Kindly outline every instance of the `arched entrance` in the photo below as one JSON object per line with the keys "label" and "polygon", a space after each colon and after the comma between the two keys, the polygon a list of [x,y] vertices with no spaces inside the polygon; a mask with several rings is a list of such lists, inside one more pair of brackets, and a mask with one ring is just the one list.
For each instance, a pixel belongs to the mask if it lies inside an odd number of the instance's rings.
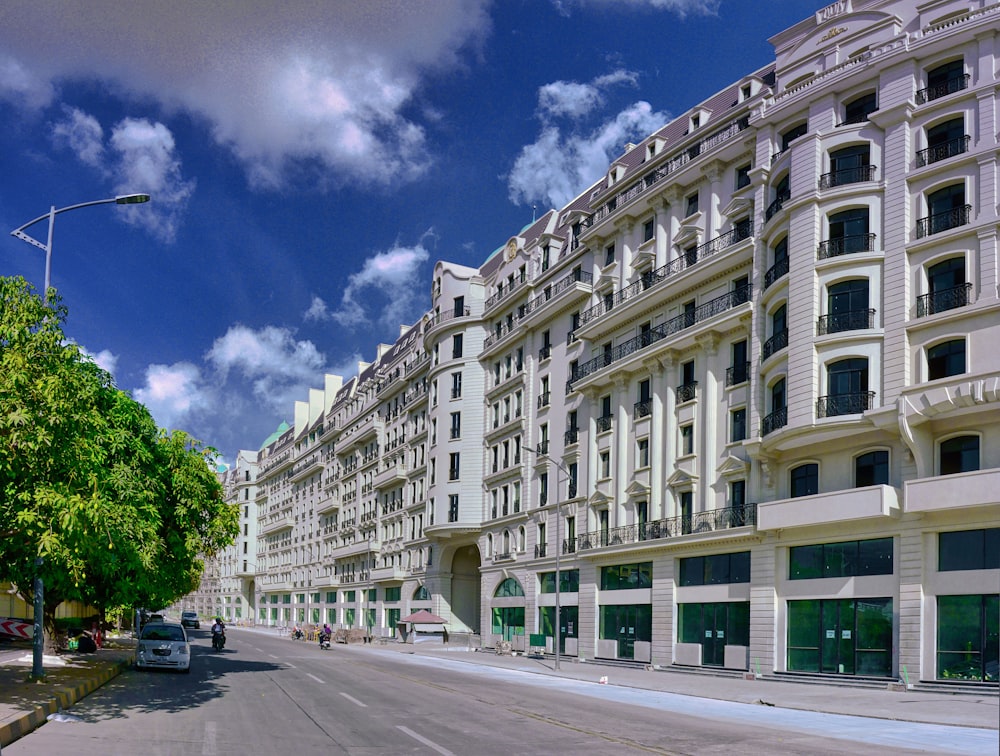
{"label": "arched entrance", "polygon": [[481,557],[478,547],[473,544],[458,548],[452,557],[451,582],[451,607],[453,626],[464,625],[467,630],[474,633],[480,633],[481,576],[480,571]]}

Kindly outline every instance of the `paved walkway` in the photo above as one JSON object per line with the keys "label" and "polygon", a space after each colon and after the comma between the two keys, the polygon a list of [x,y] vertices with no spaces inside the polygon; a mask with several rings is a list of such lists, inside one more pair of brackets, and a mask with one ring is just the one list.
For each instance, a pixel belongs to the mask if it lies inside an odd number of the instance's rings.
{"label": "paved walkway", "polygon": [[[553,657],[501,656],[437,642],[424,642],[413,645],[398,644],[337,646],[343,652],[353,654],[376,654],[395,653],[441,658],[541,675],[718,700],[797,710],[991,730],[1000,732],[1000,697],[995,687],[973,695],[933,691],[876,689],[802,683],[768,679],[747,680],[740,678],[610,665],[563,658],[559,670],[555,670]],[[69,654],[56,658],[46,657],[44,682],[28,682],[31,669],[31,647],[0,646],[0,748],[40,725],[49,714],[68,707],[109,680],[134,661],[133,640],[114,640],[95,654]],[[275,631],[231,627],[233,634],[261,632],[275,635]]]}

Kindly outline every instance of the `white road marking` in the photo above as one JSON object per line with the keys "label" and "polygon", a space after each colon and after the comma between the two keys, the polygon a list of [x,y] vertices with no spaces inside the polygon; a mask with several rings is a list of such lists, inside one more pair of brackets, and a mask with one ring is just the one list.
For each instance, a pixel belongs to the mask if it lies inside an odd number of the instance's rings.
{"label": "white road marking", "polygon": [[271,654],[268,654],[269,657],[273,659],[278,659],[279,657],[275,655]]}
{"label": "white road marking", "polygon": [[398,729],[418,741],[437,752],[445,756],[453,756],[452,752],[442,747],[430,740],[418,734],[404,726],[397,726]]}
{"label": "white road marking", "polygon": [[366,704],[346,693],[340,691],[340,695],[344,697],[354,703],[360,707],[367,707],[367,704]]}
{"label": "white road marking", "polygon": [[321,684],[325,684],[325,681],[315,676],[310,673],[306,673],[308,677],[309,677],[317,682]]}
{"label": "white road marking", "polygon": [[204,739],[202,753],[203,756],[214,756],[218,753],[216,739],[216,722],[212,721],[206,721],[205,726]]}

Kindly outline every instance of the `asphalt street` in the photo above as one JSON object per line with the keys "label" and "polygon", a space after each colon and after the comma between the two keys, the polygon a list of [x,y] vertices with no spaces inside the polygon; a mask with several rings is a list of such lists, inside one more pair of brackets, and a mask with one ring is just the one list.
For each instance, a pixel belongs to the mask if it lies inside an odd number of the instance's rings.
{"label": "asphalt street", "polygon": [[853,754],[877,749],[881,753],[989,753],[997,732],[982,731],[983,742],[955,743],[952,728],[747,705],[538,675],[461,661],[336,646],[329,651],[264,634],[232,632],[225,652],[213,653],[206,631],[195,631],[192,674],[127,671],[77,705],[64,717],[50,722],[3,750],[6,756],[63,753],[86,754],[290,754],[466,754],[649,753],[672,754]]}

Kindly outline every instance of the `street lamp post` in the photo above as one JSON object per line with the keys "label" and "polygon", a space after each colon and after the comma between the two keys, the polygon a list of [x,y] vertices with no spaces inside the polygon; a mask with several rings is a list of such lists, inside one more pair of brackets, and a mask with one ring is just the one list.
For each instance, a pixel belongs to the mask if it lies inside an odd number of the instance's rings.
{"label": "street lamp post", "polygon": [[[559,487],[557,483],[556,490],[555,523],[555,587],[554,670],[560,670],[561,652],[560,646],[561,638],[561,553],[562,549],[561,538],[561,502],[559,498]],[[555,465],[565,476],[567,482],[571,480],[570,472],[563,462],[552,458],[548,454],[541,451],[541,445],[534,449],[526,446],[526,450]]]}
{"label": "street lamp post", "polygon": [[[16,237],[44,251],[46,255],[44,287],[43,299],[47,303],[50,284],[51,262],[54,223],[56,215],[73,210],[96,205],[109,204],[129,205],[147,203],[151,197],[147,194],[136,193],[116,196],[116,197],[75,204],[61,208],[57,208],[53,205],[48,212],[11,231],[11,235]],[[24,230],[48,218],[48,227],[47,242],[43,243],[26,234]]]}
{"label": "street lamp post", "polygon": [[[150,199],[149,194],[124,194],[111,198],[75,204],[61,208],[51,206],[50,211],[11,231],[11,235],[43,250],[46,256],[43,302],[48,303],[48,291],[50,286],[51,258],[55,215],[81,208],[95,205],[110,204],[126,205],[147,203]],[[35,624],[33,647],[33,660],[32,675],[37,678],[44,675],[43,661],[44,643],[42,636],[42,609],[44,605],[44,585],[40,573],[42,559],[38,558],[35,563],[38,570],[34,583]],[[26,233],[24,230],[48,218],[47,242],[43,244]],[[136,627],[138,631],[138,621]]]}

